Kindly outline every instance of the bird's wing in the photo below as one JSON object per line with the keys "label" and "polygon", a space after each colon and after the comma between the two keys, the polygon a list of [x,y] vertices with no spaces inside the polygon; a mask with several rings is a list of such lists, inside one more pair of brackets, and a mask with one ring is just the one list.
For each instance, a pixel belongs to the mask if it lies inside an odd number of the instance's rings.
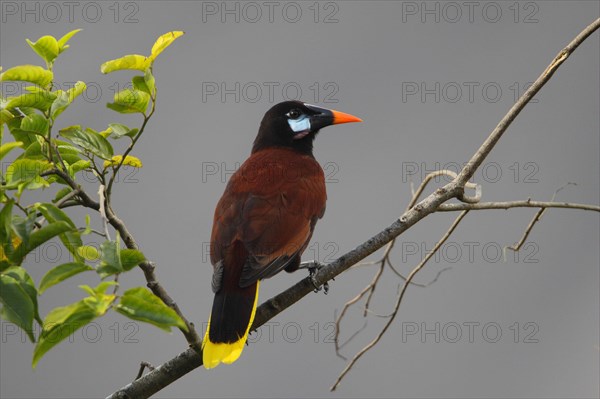
{"label": "bird's wing", "polygon": [[254,180],[248,190],[240,187],[247,183],[240,182],[238,175],[233,177],[217,207],[211,242],[211,258],[216,273],[220,273],[218,265],[225,256],[228,248],[237,240],[242,242],[247,254],[239,282],[241,287],[249,286],[258,280],[270,277],[283,269],[306,248],[316,221],[324,213],[326,197],[324,179],[321,170],[317,163],[318,170],[313,167],[293,179],[279,179],[266,184],[258,184],[259,180]]}

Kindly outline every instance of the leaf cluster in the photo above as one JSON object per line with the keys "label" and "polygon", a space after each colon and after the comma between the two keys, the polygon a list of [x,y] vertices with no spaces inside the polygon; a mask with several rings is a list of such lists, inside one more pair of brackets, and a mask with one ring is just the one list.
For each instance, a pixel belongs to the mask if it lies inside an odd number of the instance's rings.
{"label": "leaf cluster", "polygon": [[[157,38],[149,56],[129,55],[104,63],[100,68],[101,73],[130,70],[143,72],[132,78],[132,87],[116,93],[113,100],[107,107],[120,113],[139,113],[143,119],[139,127],[131,128],[120,123],[109,123],[102,132],[81,125],[58,127],[59,116],[87,89],[84,81],[78,81],[68,90],[55,89],[54,67],[57,60],[69,47],[68,43],[81,29],[75,29],[58,39],[48,35],[27,43],[42,60],[45,65],[17,65],[4,71],[0,65],[0,82],[18,82],[24,86],[21,94],[4,98],[0,92],[0,160],[13,157],[6,170],[0,170],[0,317],[21,327],[35,345],[32,364],[34,368],[44,354],[77,330],[113,309],[128,318],[152,324],[168,332],[172,326],[186,330],[186,324],[176,312],[145,287],[133,287],[119,295],[117,277],[146,261],[144,254],[136,248],[123,248],[118,231],[114,240],[110,236],[106,213],[114,214],[111,205],[111,189],[119,169],[124,165],[141,169],[142,160],[130,154],[154,112],[157,92],[152,68],[157,57],[184,32],[170,32]],[[80,301],[52,309],[43,319],[39,313],[39,302],[46,291],[80,274],[87,274],[91,280],[98,280],[96,286],[80,285],[86,295]],[[70,206],[86,206],[84,191],[78,180],[82,171],[91,172],[97,180],[101,202],[97,214],[105,232],[94,231],[90,214],[80,225],[65,212]],[[58,240],[69,253],[70,262],[47,266],[47,271],[37,285],[27,270],[27,259],[37,248],[52,240]],[[43,202],[27,202],[25,192],[39,191],[38,198],[55,191],[54,198]],[[114,141],[127,137],[129,145],[123,154],[115,153]],[[89,244],[92,232],[104,239],[98,247]],[[41,325],[41,331],[36,338],[33,323]]]}

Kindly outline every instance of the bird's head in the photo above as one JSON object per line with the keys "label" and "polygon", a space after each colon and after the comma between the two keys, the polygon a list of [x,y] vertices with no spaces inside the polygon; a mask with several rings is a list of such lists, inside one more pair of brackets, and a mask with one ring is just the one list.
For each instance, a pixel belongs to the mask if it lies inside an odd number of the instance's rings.
{"label": "bird's head", "polygon": [[319,130],[330,125],[362,121],[361,119],[352,115],[337,111],[319,107],[299,101],[286,101],[273,106],[264,116],[257,136],[254,143],[253,152],[270,147],[289,147],[312,155],[312,143]]}

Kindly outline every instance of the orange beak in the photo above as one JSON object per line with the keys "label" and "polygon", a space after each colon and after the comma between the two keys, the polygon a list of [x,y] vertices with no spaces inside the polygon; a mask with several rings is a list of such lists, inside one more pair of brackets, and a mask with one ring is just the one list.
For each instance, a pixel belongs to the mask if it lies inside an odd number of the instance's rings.
{"label": "orange beak", "polygon": [[362,119],[359,118],[353,115],[334,110],[331,110],[331,111],[333,115],[333,124],[353,123],[354,122],[362,122]]}

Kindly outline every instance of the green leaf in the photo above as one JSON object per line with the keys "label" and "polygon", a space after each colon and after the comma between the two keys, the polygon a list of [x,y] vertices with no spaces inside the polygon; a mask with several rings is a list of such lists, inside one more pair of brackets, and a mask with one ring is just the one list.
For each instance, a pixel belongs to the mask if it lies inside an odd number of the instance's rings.
{"label": "green leaf", "polygon": [[74,163],[68,167],[70,175],[73,176],[78,172],[91,168],[91,162],[87,160],[78,160],[78,161]]}
{"label": "green leaf", "polygon": [[2,124],[7,123],[15,117],[12,113],[5,109],[3,105],[1,110],[0,108],[0,127],[3,128]]}
{"label": "green leaf", "polygon": [[59,54],[59,45],[56,39],[52,36],[43,36],[34,43],[27,39],[26,40],[32,49],[43,59],[50,65]]}
{"label": "green leaf", "polygon": [[66,213],[54,205],[49,203],[45,203],[41,204],[36,204],[36,207],[50,223],[63,222],[67,223],[72,229],[60,235],[60,239],[69,252],[74,256],[76,260],[81,262],[83,260],[77,251],[77,249],[83,245],[80,234],[76,226]]}
{"label": "green leaf", "polygon": [[21,285],[30,298],[34,306],[34,319],[41,324],[42,322],[38,312],[38,303],[37,301],[38,293],[33,280],[29,275],[26,270],[22,267],[11,267],[2,273],[11,277],[18,281]]}
{"label": "green leaf", "polygon": [[134,89],[144,92],[148,94],[152,94],[151,93],[150,89],[146,83],[144,76],[134,76],[132,79],[132,85]]}
{"label": "green leaf", "polygon": [[42,332],[38,338],[38,342],[34,350],[32,364],[34,369],[43,355],[56,345],[82,327],[90,322],[97,317],[95,311],[83,301],[80,301],[70,305],[53,309],[45,318]]}
{"label": "green leaf", "polygon": [[83,29],[76,29],[69,32],[62,37],[58,40],[59,52],[59,54],[69,48],[69,45],[66,44],[73,36],[82,30]]}
{"label": "green leaf", "polygon": [[85,219],[85,226],[86,224],[85,230],[80,234],[84,235],[87,235],[91,233],[92,232],[91,223],[91,219],[89,214],[86,214]]}
{"label": "green leaf", "polygon": [[179,37],[185,33],[182,31],[173,31],[162,35],[156,41],[152,48],[150,57],[152,61],[163,51],[175,41]]}
{"label": "green leaf", "polygon": [[121,298],[120,302],[115,308],[116,311],[132,319],[149,323],[154,325],[168,332],[172,331],[169,327],[173,326],[181,328],[187,331],[187,328],[184,322],[173,309],[164,304],[160,299],[147,289],[143,287],[128,289]]}
{"label": "green leaf", "polygon": [[39,292],[40,296],[48,288],[61,282],[68,278],[85,271],[95,270],[90,266],[82,263],[74,262],[71,263],[66,263],[55,267],[46,273],[42,279],[40,283]]}
{"label": "green leaf", "polygon": [[124,136],[127,136],[133,139],[138,132],[139,130],[140,129],[136,128],[131,129],[125,125],[116,123],[109,124],[109,126],[111,130],[111,136],[117,139],[118,139]]}
{"label": "green leaf", "polygon": [[[53,140],[54,144],[56,145],[61,156],[63,160],[70,164],[74,164],[81,160],[80,155],[81,151],[82,150],[74,146],[70,143],[63,141]],[[54,162],[58,162],[57,158]]]}
{"label": "green leaf", "polygon": [[24,119],[21,122],[21,130],[32,133],[44,136],[47,135],[49,127],[49,123],[47,119],[43,116],[39,114],[35,113],[22,118]]}
{"label": "green leaf", "polygon": [[0,75],[0,81],[23,81],[32,83],[45,88],[53,81],[53,73],[37,65],[21,65],[9,69]]}
{"label": "green leaf", "polygon": [[12,224],[13,230],[16,234],[21,240],[24,245],[28,245],[30,236],[33,231],[36,218],[36,212],[32,212],[24,218],[14,214]]}
{"label": "green leaf", "polygon": [[86,245],[83,245],[77,249],[78,254],[85,259],[89,261],[96,261],[100,259],[100,255],[98,251],[95,247]]}
{"label": "green leaf", "polygon": [[23,146],[23,142],[18,141],[16,142],[9,142],[1,145],[0,148],[0,160],[4,158],[9,152],[15,148],[21,147]]}
{"label": "green leaf", "polygon": [[64,221],[58,221],[49,224],[34,232],[30,235],[30,239],[28,249],[30,251],[42,244],[59,235],[69,231],[74,228],[68,223]]}
{"label": "green leaf", "polygon": [[55,198],[51,201],[55,203],[61,200],[63,197],[73,191],[71,187],[64,187],[57,192]]}
{"label": "green leaf", "polygon": [[85,91],[87,87],[84,81],[77,81],[72,88],[68,89],[67,92],[69,96],[69,101],[71,102]]}
{"label": "green leaf", "polygon": [[6,109],[10,109],[19,108],[22,112],[24,108],[34,108],[39,110],[45,112],[49,109],[54,101],[57,97],[57,95],[53,93],[47,91],[39,90],[41,91],[25,93],[15,97],[11,97],[6,105]]}
{"label": "green leaf", "polygon": [[136,168],[142,168],[143,165],[140,159],[134,156],[127,155],[123,161],[122,155],[117,155],[112,157],[111,161],[104,161],[103,167],[106,168],[112,165],[114,166],[119,165],[122,161],[122,164]]}
{"label": "green leaf", "polygon": [[139,90],[127,88],[115,94],[114,99],[114,103],[108,103],[107,107],[121,113],[145,113],[150,100],[150,95],[147,93]]}
{"label": "green leaf", "polygon": [[[37,306],[37,299],[33,300],[28,292],[27,283],[18,276],[26,273],[22,267],[10,267],[0,275],[0,303],[2,303],[2,317],[18,326],[25,331],[32,342],[35,342],[32,328]],[[18,271],[15,269],[23,269],[23,271]]]}
{"label": "green leaf", "polygon": [[31,159],[19,159],[8,166],[6,173],[6,179],[7,181],[6,188],[13,189],[22,183],[35,183],[28,187],[32,189],[50,185],[43,178],[39,176],[41,173],[50,168],[51,165],[46,161],[35,160]]}
{"label": "green leaf", "polygon": [[[27,148],[33,143],[38,142],[39,135],[37,135],[21,131],[20,127],[22,118],[27,115],[29,115],[36,112],[36,110],[32,108],[20,108],[17,110],[13,110],[14,114],[19,116],[12,119],[6,123],[12,136],[14,137],[15,141],[23,142],[23,148]],[[22,154],[20,158],[24,157]]]}
{"label": "green leaf", "polygon": [[78,329],[87,324],[96,318],[104,315],[112,303],[115,299],[115,295],[109,295],[105,294],[106,289],[117,283],[113,282],[104,282],[94,289],[87,286],[79,286],[91,295],[80,301],[67,306],[53,309],[46,317],[43,323],[43,328],[37,344],[34,350],[32,365],[35,368],[41,357],[57,344],[72,334]]}
{"label": "green leaf", "polygon": [[142,55],[132,54],[134,55],[127,55],[117,59],[108,61],[102,64],[100,68],[102,74],[106,74],[110,73],[114,71],[123,70],[136,70],[145,71],[150,64],[149,58]]}
{"label": "green leaf", "polygon": [[9,259],[15,264],[21,264],[27,254],[39,246],[53,238],[59,235],[72,230],[72,227],[67,223],[63,221],[53,223],[49,224],[34,232],[29,237],[29,241],[27,245],[21,245],[15,249],[14,253],[9,255]]}
{"label": "green leaf", "polygon": [[96,270],[100,277],[104,278],[113,274],[120,273],[124,271],[123,267],[121,263],[121,258],[120,254],[121,250],[120,245],[120,238],[117,234],[116,241],[106,241],[101,245],[100,252],[100,264]]}
{"label": "green leaf", "polygon": [[65,92],[63,91],[57,91],[59,92],[56,99],[53,103],[50,109],[51,115],[54,120],[74,101],[74,99],[83,93],[87,87],[85,83],[81,81],[77,81],[74,86]]}
{"label": "green leaf", "polygon": [[145,71],[144,79],[147,86],[149,90],[151,95],[154,96],[156,91],[155,83],[155,79],[150,68]]}
{"label": "green leaf", "polygon": [[10,200],[6,203],[5,203],[0,211],[0,242],[4,248],[11,240],[11,234],[12,212],[12,208],[14,204],[14,200]]}
{"label": "green leaf", "polygon": [[110,159],[113,154],[113,149],[110,143],[106,139],[96,132],[90,129],[82,130],[80,126],[77,125],[62,129],[59,132],[60,135],[70,140],[74,143],[96,155],[104,159]]}
{"label": "green leaf", "polygon": [[130,270],[141,263],[146,260],[145,256],[140,251],[131,249],[122,249],[120,253],[120,257],[122,268],[126,271]]}

